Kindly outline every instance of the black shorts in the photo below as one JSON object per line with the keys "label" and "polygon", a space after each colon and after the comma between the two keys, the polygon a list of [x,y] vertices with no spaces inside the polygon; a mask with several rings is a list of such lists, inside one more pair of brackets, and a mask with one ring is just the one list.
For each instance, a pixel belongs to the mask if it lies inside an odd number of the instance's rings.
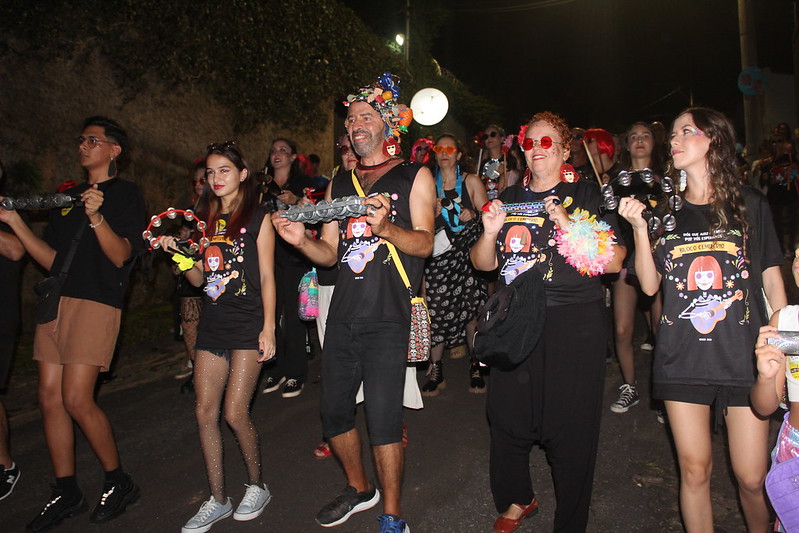
{"label": "black shorts", "polygon": [[750,387],[707,385],[661,384],[653,384],[652,396],[656,399],[666,401],[672,401],[710,406],[714,413],[714,424],[716,428],[720,425],[728,407],[750,407]]}
{"label": "black shorts", "polygon": [[365,415],[371,444],[376,446],[396,443],[402,441],[403,397],[409,337],[409,325],[385,322],[348,324],[327,323],[322,360],[321,385],[321,412],[324,438],[330,438],[347,432],[355,427],[356,396],[362,381],[364,386]]}

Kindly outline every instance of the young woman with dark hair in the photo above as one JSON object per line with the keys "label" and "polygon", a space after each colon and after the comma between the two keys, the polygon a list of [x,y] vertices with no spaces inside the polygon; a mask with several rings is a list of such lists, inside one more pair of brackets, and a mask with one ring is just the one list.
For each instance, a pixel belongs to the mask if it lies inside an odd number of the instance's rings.
{"label": "young woman with dark hair", "polygon": [[[194,383],[196,394],[196,414],[202,451],[205,461],[211,496],[182,529],[183,533],[203,533],[215,523],[231,515],[242,522],[260,516],[271,497],[268,487],[263,483],[258,434],[250,415],[250,405],[261,369],[260,364],[275,356],[275,331],[274,230],[264,210],[258,203],[257,188],[240,151],[233,142],[210,145],[206,158],[206,185],[198,206],[198,218],[208,224],[210,245],[204,250],[204,257],[184,272],[186,277],[195,287],[204,284],[204,299],[195,349]],[[223,403],[225,420],[234,433],[246,467],[248,479],[245,494],[234,513],[231,499],[226,496],[220,414]],[[158,241],[167,253],[179,253],[175,237],[162,237]]]}
{"label": "young woman with dark hair", "polygon": [[[308,364],[308,356],[306,351],[307,325],[298,318],[298,297],[297,288],[303,275],[310,270],[311,266],[301,253],[278,236],[275,247],[275,270],[277,289],[277,307],[275,312],[277,321],[277,360],[269,369],[263,393],[271,393],[283,386],[282,398],[291,398],[300,395],[307,380]],[[272,194],[279,204],[294,205],[304,200],[306,191],[313,188],[313,181],[301,171],[296,143],[284,138],[274,139],[271,147],[267,165],[267,177],[280,191],[271,186]]]}
{"label": "young woman with dark hair", "polygon": [[[624,267],[617,277],[612,281],[613,312],[616,353],[624,382],[619,388],[619,398],[610,406],[610,410],[616,413],[624,413],[639,402],[638,387],[635,376],[634,353],[632,341],[635,319],[635,315],[639,300],[646,300],[646,314],[649,334],[647,341],[650,351],[655,344],[654,335],[656,331],[662,305],[659,293],[651,297],[643,294],[631,267],[628,263],[633,254],[633,240],[631,233],[626,240],[628,252]],[[663,171],[663,166],[659,155],[660,151],[655,148],[655,134],[646,122],[636,122],[630,128],[624,137],[626,148],[620,158],[621,170],[636,170],[651,169],[660,178]],[[630,224],[622,223],[623,230],[630,231]]]}
{"label": "young woman with dark hair", "polygon": [[646,220],[641,215],[646,206],[633,198],[622,198],[618,211],[632,225],[636,248],[635,269],[643,291],[650,295],[663,291],[663,308],[653,366],[653,398],[664,400],[675,444],[680,472],[680,501],[683,523],[688,533],[713,530],[710,483],[712,468],[711,418],[717,424],[726,423],[730,458],[748,531],[766,532],[770,516],[765,499],[764,484],[768,459],[768,420],[758,416],[750,406],[749,391],[755,380],[753,349],[759,328],[768,321],[763,293],[775,311],[787,305],[781,272],[782,258],[766,200],[757,190],[742,186],[734,169],[735,135],[731,123],[722,113],[704,108],[690,108],[676,116],[670,138],[672,162],[684,207],[675,213],[677,227],[661,236],[652,252]]}

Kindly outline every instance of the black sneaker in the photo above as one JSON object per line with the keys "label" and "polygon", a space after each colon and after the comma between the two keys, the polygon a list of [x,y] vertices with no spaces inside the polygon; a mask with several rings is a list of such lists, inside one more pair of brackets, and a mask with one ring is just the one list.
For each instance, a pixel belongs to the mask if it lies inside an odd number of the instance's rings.
{"label": "black sneaker", "polygon": [[471,364],[470,371],[470,383],[469,392],[477,394],[486,393],[486,385],[485,380],[482,373],[482,370],[479,364],[475,362]]}
{"label": "black sneaker", "polygon": [[298,396],[302,393],[304,385],[302,381],[293,378],[286,380],[281,396],[284,398],[290,398]]}
{"label": "black sneaker", "polygon": [[317,515],[316,520],[322,527],[331,527],[336,526],[347,521],[352,514],[374,507],[380,501],[380,492],[374,487],[370,490],[362,492],[357,492],[355,488],[351,486],[347,486],[339,496],[332,502],[321,509]]}
{"label": "black sneaker", "polygon": [[434,361],[436,362],[431,362],[427,373],[428,377],[428,381],[421,387],[421,395],[428,397],[433,397],[438,395],[440,391],[446,388],[446,383],[444,379],[442,361]]}
{"label": "black sneaker", "polygon": [[20,469],[14,462],[11,469],[5,469],[4,465],[0,465],[0,500],[2,500],[11,494],[20,476]]}
{"label": "black sneaker", "polygon": [[286,377],[276,378],[272,376],[268,376],[266,382],[265,387],[261,393],[267,394],[271,393],[279,389],[282,384],[286,381]]}
{"label": "black sneaker", "polygon": [[100,500],[92,512],[90,518],[90,522],[97,523],[108,521],[123,513],[128,505],[133,503],[140,497],[140,489],[127,474],[125,482],[112,482],[106,481],[104,485],[103,493]]}
{"label": "black sneaker", "polygon": [[52,491],[51,498],[41,511],[27,526],[27,532],[36,533],[47,530],[58,525],[66,518],[72,517],[87,511],[88,505],[80,489],[74,495],[68,495],[62,490],[52,486]]}

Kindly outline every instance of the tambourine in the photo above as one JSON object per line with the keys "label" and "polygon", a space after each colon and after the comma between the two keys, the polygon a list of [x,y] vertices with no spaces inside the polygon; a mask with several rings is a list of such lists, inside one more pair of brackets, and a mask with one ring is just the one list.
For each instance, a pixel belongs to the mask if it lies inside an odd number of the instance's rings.
{"label": "tambourine", "polygon": [[[499,208],[503,211],[510,213],[527,215],[532,216],[546,213],[546,203],[543,199],[538,201],[520,203],[503,203]],[[491,203],[489,200],[482,208],[482,211],[489,211]],[[558,198],[553,198],[552,203],[560,206],[561,202]]]}
{"label": "tambourine", "polygon": [[80,196],[64,194],[64,192],[44,195],[37,195],[26,197],[4,197],[0,202],[0,208],[7,210],[26,210],[49,209],[53,208],[66,207],[74,205],[82,206],[83,204],[80,200]]}
{"label": "tambourine", "polygon": [[188,210],[176,209],[171,207],[161,213],[152,216],[146,229],[142,234],[143,239],[148,242],[151,250],[158,249],[160,246],[151,229],[160,227],[164,218],[172,219],[176,219],[178,215],[182,215],[186,221],[190,222],[197,219],[196,229],[201,232],[202,236],[198,244],[191,239],[187,239],[184,243],[186,249],[182,252],[190,252],[186,255],[195,256],[202,253],[205,248],[211,243],[206,236],[206,232],[207,224],[203,221],[198,219],[192,210]]}
{"label": "tambourine", "polygon": [[673,181],[667,176],[658,181],[654,172],[648,168],[643,170],[622,171],[609,183],[602,186],[601,192],[603,199],[602,208],[606,211],[613,211],[617,209],[621,197],[632,197],[642,202],[647,207],[642,214],[643,218],[647,221],[649,233],[654,236],[662,229],[673,231],[676,227],[676,219],[673,213],[683,209],[683,200],[677,193]]}
{"label": "tambourine", "polygon": [[358,217],[369,214],[369,208],[375,209],[374,207],[363,203],[365,198],[358,196],[345,196],[331,201],[321,200],[314,204],[294,205],[278,212],[280,216],[295,222],[312,223],[325,222],[329,222],[335,219],[343,219],[351,217]]}

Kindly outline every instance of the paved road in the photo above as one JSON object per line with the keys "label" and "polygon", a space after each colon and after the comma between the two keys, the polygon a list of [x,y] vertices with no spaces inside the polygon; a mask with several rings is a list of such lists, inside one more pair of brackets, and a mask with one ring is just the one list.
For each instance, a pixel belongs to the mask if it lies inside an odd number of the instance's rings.
{"label": "paved road", "polygon": [[[116,379],[102,389],[99,400],[115,427],[125,468],[132,473],[142,489],[142,500],[117,519],[105,526],[90,526],[87,514],[67,520],[57,532],[177,532],[208,495],[193,414],[193,395],[179,395],[177,382],[170,377],[180,365],[179,344],[166,341],[157,346],[139,347],[121,354]],[[439,397],[427,399],[423,411],[405,411],[410,443],[407,450],[403,500],[405,516],[413,532],[489,532],[496,516],[489,492],[487,457],[489,439],[485,417],[485,395],[468,394],[468,361],[446,359],[445,368],[448,386]],[[605,405],[589,532],[682,532],[677,506],[677,477],[667,426],[660,425],[647,399],[622,416],[606,409],[615,398],[620,379],[616,364],[607,365]],[[321,439],[318,412],[319,384],[319,357],[311,362],[310,375],[314,377],[300,397],[284,400],[277,394],[257,396],[252,410],[261,435],[265,477],[275,497],[259,520],[241,523],[228,519],[211,530],[217,533],[231,532],[318,533],[325,531],[313,522],[316,511],[343,488],[344,476],[334,459],[316,460],[311,452]],[[38,414],[34,409],[34,379],[14,379],[7,401],[12,413],[12,449],[23,475],[12,497],[0,502],[0,531],[19,532],[47,500],[51,474]],[[714,511],[718,532],[744,531],[727,462],[721,433],[715,438]],[[542,511],[522,525],[520,532],[551,531],[554,504],[553,493],[543,452],[536,450],[531,457],[531,469]],[[81,435],[77,447],[79,482],[89,500],[96,501],[101,491],[101,469]],[[225,430],[227,485],[235,501],[242,497],[246,476],[231,433]],[[342,533],[377,531],[376,512],[366,511],[333,530]],[[637,352],[636,364],[644,399],[648,397],[651,354]]]}

